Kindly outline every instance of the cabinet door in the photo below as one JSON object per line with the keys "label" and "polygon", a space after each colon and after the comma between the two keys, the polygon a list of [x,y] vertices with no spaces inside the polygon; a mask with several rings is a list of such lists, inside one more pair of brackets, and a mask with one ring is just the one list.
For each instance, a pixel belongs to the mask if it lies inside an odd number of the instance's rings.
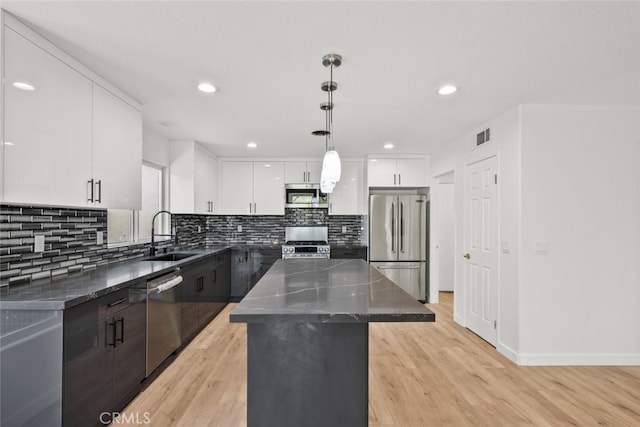
{"label": "cabinet door", "polygon": [[[73,334],[65,337],[64,351],[63,412],[63,426],[92,426],[98,424],[99,413],[112,411],[113,398],[112,387],[116,324],[112,318],[107,318],[87,325]],[[97,318],[97,309],[94,314]]]}
{"label": "cabinet door", "polygon": [[249,250],[235,249],[232,251],[231,266],[232,269],[231,274],[231,293],[230,300],[234,302],[240,301],[248,292],[252,272],[251,263],[251,259],[249,254]]}
{"label": "cabinet door", "polygon": [[222,162],[221,167],[221,213],[226,214],[249,214],[253,209],[253,162],[233,162]]}
{"label": "cabinet door", "polygon": [[421,187],[425,186],[425,174],[426,164],[424,159],[397,159],[397,163],[398,185],[404,187]]}
{"label": "cabinet door", "polygon": [[322,161],[312,161],[306,163],[307,171],[308,183],[316,183],[316,184],[320,183],[321,174],[322,166]]}
{"label": "cabinet door", "polygon": [[120,411],[131,401],[140,390],[142,381],[145,377],[146,365],[146,303],[141,301],[118,313],[114,318],[116,325],[116,345],[114,353],[114,368],[113,383],[114,405],[113,410]]}
{"label": "cabinet door", "polygon": [[252,268],[250,284],[250,289],[252,289],[273,265],[277,259],[281,258],[281,250],[275,249],[251,249],[251,266]]}
{"label": "cabinet door", "polygon": [[96,184],[96,206],[114,209],[130,209],[137,210],[141,209],[141,176],[142,154],[142,117],[139,111],[98,85],[93,84],[93,178],[101,183]]}
{"label": "cabinet door", "polygon": [[396,164],[396,159],[370,159],[368,162],[367,182],[369,187],[389,187],[397,185]]}
{"label": "cabinet door", "polygon": [[198,305],[200,297],[199,294],[204,279],[200,272],[198,271],[183,275],[184,282],[180,285],[181,311],[181,340],[184,345],[194,336],[198,329]]}
{"label": "cabinet door", "polygon": [[265,215],[284,215],[284,210],[285,191],[284,188],[284,163],[280,162],[272,162],[266,163],[254,162],[253,183],[253,199],[255,203],[253,213]]}
{"label": "cabinet door", "polygon": [[342,162],[342,166],[341,179],[336,185],[333,192],[329,196],[330,205],[329,214],[336,215],[360,215],[364,214],[364,167],[362,162]]}
{"label": "cabinet door", "polygon": [[194,184],[194,213],[213,213],[217,206],[214,206],[214,201],[217,205],[217,180],[218,172],[216,160],[203,150],[196,148],[195,153]]}
{"label": "cabinet door", "polygon": [[285,183],[307,183],[307,175],[306,162],[295,162],[289,161],[284,164]]}
{"label": "cabinet door", "polygon": [[[87,204],[87,182],[91,177],[91,81],[42,49],[9,28],[5,26],[5,83],[4,126],[5,137],[4,154],[4,200],[14,202],[82,206]],[[31,91],[21,90],[13,86],[14,81],[30,83],[36,89]]]}

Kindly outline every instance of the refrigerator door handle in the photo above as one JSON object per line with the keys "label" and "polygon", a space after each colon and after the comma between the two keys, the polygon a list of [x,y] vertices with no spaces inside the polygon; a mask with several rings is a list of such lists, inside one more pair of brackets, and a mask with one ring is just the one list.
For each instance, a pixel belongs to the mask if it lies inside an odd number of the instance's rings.
{"label": "refrigerator door handle", "polygon": [[403,267],[396,266],[390,267],[378,266],[377,268],[381,270],[396,270],[400,269],[407,270],[409,269],[414,270],[418,269],[421,267],[418,265],[412,265],[408,266],[401,266]]}
{"label": "refrigerator door handle", "polygon": [[400,205],[400,215],[399,213],[400,219],[399,217],[400,225],[400,250],[403,254],[405,252],[404,247],[404,203],[401,202]]}
{"label": "refrigerator door handle", "polygon": [[395,233],[396,226],[395,211],[396,210],[395,203],[392,203],[391,206],[391,249],[392,253],[396,253],[395,242],[396,238]]}

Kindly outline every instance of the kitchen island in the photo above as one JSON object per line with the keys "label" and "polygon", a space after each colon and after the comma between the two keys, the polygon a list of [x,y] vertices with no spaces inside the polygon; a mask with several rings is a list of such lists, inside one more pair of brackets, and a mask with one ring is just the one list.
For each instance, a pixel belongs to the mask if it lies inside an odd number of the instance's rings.
{"label": "kitchen island", "polygon": [[247,421],[249,427],[282,425],[311,426],[366,426],[368,422],[368,322],[435,322],[435,314],[414,299],[363,260],[296,259],[278,261],[238,305],[230,315],[230,322],[247,323],[248,369]]}

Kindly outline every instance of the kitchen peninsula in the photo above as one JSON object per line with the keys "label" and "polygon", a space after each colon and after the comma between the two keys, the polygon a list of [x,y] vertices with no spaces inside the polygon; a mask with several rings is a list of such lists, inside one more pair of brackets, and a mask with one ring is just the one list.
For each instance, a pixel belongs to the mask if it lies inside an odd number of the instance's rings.
{"label": "kitchen peninsula", "polygon": [[230,315],[230,322],[247,323],[248,378],[247,417],[248,426],[299,425],[366,426],[368,421],[368,322],[435,322],[435,314],[414,299],[363,260],[332,260],[279,260],[247,295]]}

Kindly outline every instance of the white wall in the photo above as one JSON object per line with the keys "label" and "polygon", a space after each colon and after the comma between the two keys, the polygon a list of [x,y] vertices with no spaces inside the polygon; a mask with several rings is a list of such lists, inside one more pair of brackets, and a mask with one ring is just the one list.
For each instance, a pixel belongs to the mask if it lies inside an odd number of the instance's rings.
{"label": "white wall", "polygon": [[160,135],[145,126],[143,129],[143,160],[148,161],[160,166],[168,167],[170,164],[170,148],[169,141]]}
{"label": "white wall", "polygon": [[[638,187],[640,180],[639,109],[631,107],[599,106],[524,106],[522,110],[522,260],[520,306],[521,331],[519,352],[521,364],[597,364],[640,363],[640,256],[638,234],[640,218],[640,200]],[[534,254],[535,242],[543,242],[548,245],[548,254]]]}
{"label": "white wall", "polygon": [[436,208],[436,219],[439,226],[434,229],[435,247],[436,245],[438,268],[438,286],[440,291],[454,291],[455,247],[455,203],[454,174],[452,172],[437,178],[433,187],[437,187],[437,193],[438,203],[434,205]]}
{"label": "white wall", "polygon": [[[446,146],[432,157],[433,177],[454,169],[456,174],[455,201],[457,211],[455,253],[461,256],[463,252],[463,172],[466,164],[493,155],[498,155],[499,195],[499,239],[501,243],[497,350],[520,364],[640,364],[640,189],[640,113],[638,107],[586,106],[547,106],[518,106],[477,129],[492,128],[492,142],[473,151],[474,131]],[[464,299],[461,257],[455,256],[454,319],[465,326]],[[535,242],[548,243],[548,255],[533,254]]]}

